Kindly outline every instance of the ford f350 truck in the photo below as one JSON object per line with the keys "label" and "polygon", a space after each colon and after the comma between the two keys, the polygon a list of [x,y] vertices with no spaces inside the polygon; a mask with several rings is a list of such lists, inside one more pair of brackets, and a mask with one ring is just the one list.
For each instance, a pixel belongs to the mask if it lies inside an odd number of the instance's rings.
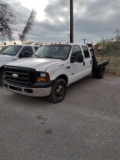
{"label": "ford f350 truck", "polygon": [[99,78],[103,78],[105,70],[106,65],[109,63],[108,61],[98,64],[94,54],[94,50],[92,49],[92,45],[87,45],[83,44],[83,45],[72,43],[68,43],[66,44],[51,44],[45,45],[39,48],[33,55],[33,57],[26,59],[17,60],[13,62],[9,63],[5,66],[5,75],[3,83],[5,87],[11,91],[24,95],[31,96],[38,96],[36,97],[48,96],[51,101],[55,103],[61,102],[64,98],[66,94],[68,86],[73,83],[91,74],[92,73],[94,77]]}

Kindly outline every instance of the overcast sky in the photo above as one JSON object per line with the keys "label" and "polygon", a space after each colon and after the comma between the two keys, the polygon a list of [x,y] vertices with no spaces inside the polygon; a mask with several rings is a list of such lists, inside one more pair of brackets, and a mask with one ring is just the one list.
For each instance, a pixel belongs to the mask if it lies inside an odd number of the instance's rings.
{"label": "overcast sky", "polygon": [[[37,14],[36,16],[36,20],[32,29],[27,37],[27,40],[33,40],[39,42],[68,42],[69,40],[69,1],[71,0],[33,0],[32,2],[29,0],[6,0],[8,1],[2,0],[6,3],[8,3],[11,5],[13,12],[16,16],[17,24],[14,28],[14,36],[15,40],[18,40],[18,33],[22,32],[23,29],[32,9],[36,10]],[[87,39],[86,42],[94,42],[94,43],[100,40],[101,39],[99,35],[108,36],[108,37],[113,36],[116,29],[120,29],[120,1],[118,0],[73,0],[74,2],[74,42],[83,43],[83,38]]]}

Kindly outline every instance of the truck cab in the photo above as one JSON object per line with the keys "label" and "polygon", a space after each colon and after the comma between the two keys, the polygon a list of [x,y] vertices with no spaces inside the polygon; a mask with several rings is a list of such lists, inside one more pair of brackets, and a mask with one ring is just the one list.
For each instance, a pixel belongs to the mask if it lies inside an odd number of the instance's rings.
{"label": "truck cab", "polygon": [[66,94],[68,86],[73,83],[91,74],[93,70],[93,61],[91,53],[87,45],[83,44],[68,43],[66,44],[51,44],[45,45],[41,47],[35,52],[31,58],[27,59],[25,59],[17,60],[11,63],[8,63],[5,67],[5,75],[3,83],[5,87],[11,91],[21,94],[31,96],[38,96],[36,97],[48,96],[51,101],[55,103],[61,102],[64,98]]}

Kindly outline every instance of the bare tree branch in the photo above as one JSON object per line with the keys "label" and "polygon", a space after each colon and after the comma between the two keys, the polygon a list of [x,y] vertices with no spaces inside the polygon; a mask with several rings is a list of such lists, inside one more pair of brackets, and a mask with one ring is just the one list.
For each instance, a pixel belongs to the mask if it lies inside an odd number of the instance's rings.
{"label": "bare tree branch", "polygon": [[22,33],[23,34],[19,34],[20,39],[22,42],[23,44],[23,42],[25,39],[25,38],[29,31],[32,27],[36,14],[36,11],[34,10],[32,10],[30,15],[28,19],[25,27]]}
{"label": "bare tree branch", "polygon": [[13,39],[12,34],[12,25],[15,25],[16,24],[15,17],[9,8],[10,7],[6,4],[0,1],[0,35],[5,38],[6,37],[10,40],[12,40]]}

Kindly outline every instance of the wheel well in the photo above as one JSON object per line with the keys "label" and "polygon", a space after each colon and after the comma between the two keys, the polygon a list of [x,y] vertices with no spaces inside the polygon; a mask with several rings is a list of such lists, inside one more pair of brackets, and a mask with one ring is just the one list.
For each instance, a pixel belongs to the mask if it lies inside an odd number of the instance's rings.
{"label": "wheel well", "polygon": [[57,77],[57,79],[60,78],[64,79],[68,85],[68,77],[65,75],[59,75],[61,76]]}
{"label": "wheel well", "polygon": [[3,65],[0,69],[0,73],[4,68],[4,66]]}

